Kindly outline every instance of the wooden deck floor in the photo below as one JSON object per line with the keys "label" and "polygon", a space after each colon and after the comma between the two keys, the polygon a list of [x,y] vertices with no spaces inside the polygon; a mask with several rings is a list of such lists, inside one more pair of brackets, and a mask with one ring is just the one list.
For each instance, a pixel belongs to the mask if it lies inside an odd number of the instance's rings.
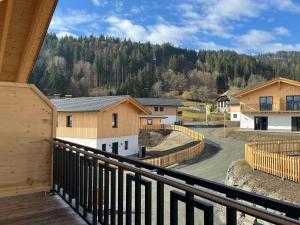
{"label": "wooden deck floor", "polygon": [[46,197],[44,193],[38,193],[34,194],[15,197],[0,198],[0,224],[3,225],[70,225],[86,225],[86,222],[79,217],[59,196],[54,196],[46,195]]}

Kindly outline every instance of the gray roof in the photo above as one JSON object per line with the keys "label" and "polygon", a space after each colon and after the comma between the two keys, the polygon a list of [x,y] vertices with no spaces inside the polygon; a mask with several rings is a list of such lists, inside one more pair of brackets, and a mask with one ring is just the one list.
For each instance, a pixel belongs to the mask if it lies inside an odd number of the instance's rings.
{"label": "gray roof", "polygon": [[143,105],[146,106],[183,106],[183,105],[180,101],[176,99],[166,98],[137,98],[135,99]]}
{"label": "gray roof", "polygon": [[110,105],[114,104],[130,97],[126,95],[124,96],[113,96],[93,97],[89,97],[69,98],[55,99],[51,99],[51,101],[56,107],[58,112],[97,112]]}
{"label": "gray roof", "polygon": [[240,104],[240,100],[233,97],[232,96],[240,90],[228,90],[222,94],[218,97],[217,97],[216,101],[224,101],[225,99],[230,101],[231,106],[232,105],[236,105]]}

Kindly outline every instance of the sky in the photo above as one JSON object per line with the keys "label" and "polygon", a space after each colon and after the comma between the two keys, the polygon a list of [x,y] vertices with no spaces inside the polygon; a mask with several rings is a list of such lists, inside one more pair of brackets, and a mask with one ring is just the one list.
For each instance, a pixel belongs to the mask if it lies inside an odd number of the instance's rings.
{"label": "sky", "polygon": [[75,37],[92,35],[97,36],[102,34],[140,42],[149,42],[155,44],[162,44],[168,42],[179,47],[195,49],[208,49],[212,50],[227,49],[234,50],[241,53],[253,54],[273,52],[282,50],[289,51],[300,51],[300,0],[75,0],[60,0],[49,28],[49,32],[54,32],[60,37],[70,35]]}

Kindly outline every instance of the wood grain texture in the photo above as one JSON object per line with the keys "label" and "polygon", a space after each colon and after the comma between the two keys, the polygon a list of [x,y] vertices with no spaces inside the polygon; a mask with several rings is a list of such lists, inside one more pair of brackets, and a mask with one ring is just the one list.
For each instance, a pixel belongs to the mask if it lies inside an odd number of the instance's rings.
{"label": "wood grain texture", "polygon": [[35,194],[13,197],[0,198],[0,224],[3,225],[40,225],[44,224],[51,225],[86,225],[86,223],[61,199],[57,196],[50,196],[43,193],[35,193]]}
{"label": "wood grain texture", "polygon": [[0,197],[7,196],[11,196],[38,191],[45,191],[49,190],[51,183],[51,145],[44,139],[50,139],[54,137],[55,128],[52,127],[56,119],[55,110],[51,103],[41,96],[34,86],[26,84],[20,84],[0,82],[0,160]]}
{"label": "wood grain texture", "polygon": [[5,1],[0,1],[0,81],[27,82],[29,76],[32,69],[39,50],[45,35],[55,7],[58,0],[45,0],[41,1],[35,0],[7,0]]}

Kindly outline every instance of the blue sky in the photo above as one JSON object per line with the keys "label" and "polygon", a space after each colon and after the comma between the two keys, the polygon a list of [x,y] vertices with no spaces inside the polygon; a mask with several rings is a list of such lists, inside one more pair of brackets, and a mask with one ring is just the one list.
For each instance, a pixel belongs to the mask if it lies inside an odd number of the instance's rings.
{"label": "blue sky", "polygon": [[102,34],[125,38],[129,38],[134,41],[147,42],[158,44],[168,42],[180,47],[196,49],[229,49],[244,53],[253,54],[269,52],[275,52],[280,50],[293,51],[300,51],[300,0],[122,0],[60,0],[48,31],[54,32],[59,36],[71,35],[76,37],[84,35],[92,35],[97,36]]}

